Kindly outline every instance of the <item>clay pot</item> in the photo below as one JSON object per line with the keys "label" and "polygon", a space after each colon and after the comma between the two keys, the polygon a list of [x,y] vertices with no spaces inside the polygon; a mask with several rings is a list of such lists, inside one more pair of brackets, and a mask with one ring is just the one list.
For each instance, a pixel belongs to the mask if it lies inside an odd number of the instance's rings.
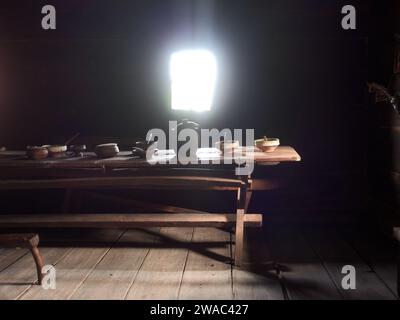
{"label": "clay pot", "polygon": [[110,158],[115,156],[119,153],[119,149],[117,144],[115,143],[108,143],[106,144],[101,144],[96,146],[95,148],[95,152],[98,157],[103,158]]}
{"label": "clay pot", "polygon": [[46,158],[47,158],[49,153],[47,148],[43,146],[28,146],[26,152],[28,158],[34,160],[42,160]]}
{"label": "clay pot", "polygon": [[46,147],[48,150],[49,156],[52,158],[57,158],[64,157],[66,154],[67,150],[67,146],[65,145],[45,145],[41,147]]}

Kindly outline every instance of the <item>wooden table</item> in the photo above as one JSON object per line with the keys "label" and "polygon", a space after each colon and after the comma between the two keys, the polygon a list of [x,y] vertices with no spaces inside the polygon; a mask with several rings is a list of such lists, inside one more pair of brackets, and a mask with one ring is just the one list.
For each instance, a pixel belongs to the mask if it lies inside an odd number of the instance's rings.
{"label": "wooden table", "polygon": [[[62,189],[125,188],[155,190],[159,189],[178,190],[228,190],[236,192],[236,213],[211,213],[188,210],[180,213],[168,214],[57,214],[35,215],[0,215],[0,228],[78,227],[101,228],[119,227],[123,228],[165,226],[221,227],[228,225],[235,225],[235,264],[239,266],[242,259],[244,226],[262,226],[262,214],[250,214],[247,210],[253,189],[252,185],[251,174],[237,176],[235,170],[238,166],[233,162],[236,158],[225,154],[225,160],[231,158],[232,164],[216,164],[217,161],[223,162],[224,157],[214,149],[199,149],[198,155],[201,163],[186,165],[176,164],[171,160],[175,157],[168,152],[161,152],[166,158],[163,164],[157,164],[133,157],[129,152],[120,152],[118,156],[110,159],[99,159],[92,153],[85,153],[83,157],[72,157],[60,159],[29,160],[23,151],[8,151],[0,152],[0,190],[45,189]],[[301,160],[299,154],[291,147],[281,146],[271,153],[264,153],[253,147],[242,148],[242,157],[254,159],[254,166]],[[157,159],[161,160],[159,154]]]}

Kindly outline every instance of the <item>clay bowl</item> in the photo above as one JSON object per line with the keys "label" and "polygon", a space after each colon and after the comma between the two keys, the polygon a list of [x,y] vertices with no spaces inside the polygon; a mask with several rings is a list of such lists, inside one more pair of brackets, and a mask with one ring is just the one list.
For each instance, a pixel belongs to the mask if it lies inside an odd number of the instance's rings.
{"label": "clay bowl", "polygon": [[44,147],[48,149],[49,156],[52,158],[57,158],[64,157],[66,154],[67,150],[67,146],[65,145],[45,145],[41,147]]}
{"label": "clay bowl", "polygon": [[267,138],[265,137],[262,139],[255,140],[255,144],[257,148],[258,148],[264,152],[274,152],[276,149],[280,144],[280,142],[278,138]]}
{"label": "clay bowl", "polygon": [[47,148],[43,146],[28,146],[26,152],[28,158],[34,160],[42,160],[46,158],[47,158],[49,153]]}
{"label": "clay bowl", "polygon": [[117,144],[115,143],[108,143],[106,144],[101,144],[96,146],[95,148],[95,152],[98,157],[103,158],[110,158],[115,156],[119,153],[119,149]]}

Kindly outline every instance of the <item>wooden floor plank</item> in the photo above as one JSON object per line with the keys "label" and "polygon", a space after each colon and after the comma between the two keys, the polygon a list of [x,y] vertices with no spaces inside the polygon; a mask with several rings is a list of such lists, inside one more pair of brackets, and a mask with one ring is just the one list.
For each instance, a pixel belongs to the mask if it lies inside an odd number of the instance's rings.
{"label": "wooden floor plank", "polygon": [[[144,260],[149,251],[149,247],[158,240],[159,227],[151,230],[134,229],[126,231],[124,234],[106,255],[89,276],[72,296],[71,299],[109,300],[124,299]],[[147,232],[152,231],[152,233]]]}
{"label": "wooden floor plank", "polygon": [[[317,226],[313,228],[307,228],[304,233],[310,244],[314,250],[322,260],[326,268],[329,273],[345,299],[368,299],[391,300],[395,299],[394,295],[373,271],[344,239],[338,235],[336,231],[330,228]],[[356,290],[347,290],[343,289],[341,283],[344,276],[341,272],[344,265],[351,265],[355,267],[356,273]]]}
{"label": "wooden floor plank", "polygon": [[391,241],[375,230],[369,227],[349,227],[341,229],[342,234],[346,239],[365,261],[386,285],[397,298],[397,285],[396,244],[395,240]]}
{"label": "wooden floor plank", "polygon": [[[76,289],[81,285],[86,278],[109,250],[111,246],[103,247],[94,247],[86,246],[73,248],[55,265],[56,271],[56,284],[57,288],[54,290],[46,290],[39,286],[32,286],[20,299],[29,300],[36,299],[43,300],[68,299],[74,294]],[[114,241],[117,240],[123,231],[119,230],[108,230],[114,237]],[[48,262],[45,257],[46,264]],[[59,248],[53,250],[60,250]]]}
{"label": "wooden floor plank", "polygon": [[164,300],[177,299],[184,269],[188,254],[188,250],[193,234],[193,228],[161,228],[160,233],[161,238],[158,243],[160,247],[151,249],[145,259],[125,299],[160,299]]}
{"label": "wooden floor plank", "polygon": [[116,236],[121,234],[121,230],[111,229],[93,229],[77,228],[73,229],[65,228],[60,229],[56,228],[54,229],[43,229],[39,231],[40,239],[40,246],[61,247],[87,246],[98,247],[108,247],[115,242]]}
{"label": "wooden floor plank", "polygon": [[[296,226],[274,224],[262,229],[246,229],[245,262],[242,269],[231,268],[232,248],[230,242],[232,238],[229,232],[212,228],[162,228],[127,231],[120,239],[121,230],[88,230],[61,229],[39,232],[41,240],[41,251],[46,264],[56,265],[57,290],[45,290],[33,284],[36,280],[35,266],[31,254],[23,249],[0,249],[0,299],[124,299],[233,299],[335,299],[391,299],[395,297],[396,281],[395,243],[386,240],[369,230],[339,230],[330,228],[312,229]],[[342,277],[341,268],[345,263],[355,265],[357,273],[357,290],[342,290],[340,285]],[[280,276],[279,280],[271,269],[271,261],[279,264]],[[268,243],[263,242],[263,235],[268,239]]]}
{"label": "wooden floor plank", "polygon": [[340,293],[319,259],[314,253],[302,235],[296,230],[297,226],[283,226],[276,225],[268,227],[268,237],[272,256],[280,266],[281,272],[281,277],[287,294],[287,298],[296,300],[331,299],[342,299]]}
{"label": "wooden floor plank", "polygon": [[0,271],[4,270],[5,269],[14,263],[18,260],[23,256],[29,253],[29,249],[20,248],[16,249],[6,248],[8,249],[3,249],[0,253]]}
{"label": "wooden floor plank", "polygon": [[[193,236],[193,244],[197,250],[190,249],[183,276],[179,295],[179,299],[233,299],[231,267],[230,261],[232,258],[230,244],[230,234],[223,230],[211,228],[195,228]],[[216,242],[219,244],[215,246],[211,244]]]}
{"label": "wooden floor plank", "polygon": [[281,285],[277,273],[274,262],[272,260],[265,237],[264,236],[265,229],[252,229],[245,229],[244,254],[243,259],[244,262],[241,268],[233,268],[233,284],[234,298],[242,300],[283,300],[284,298]]}

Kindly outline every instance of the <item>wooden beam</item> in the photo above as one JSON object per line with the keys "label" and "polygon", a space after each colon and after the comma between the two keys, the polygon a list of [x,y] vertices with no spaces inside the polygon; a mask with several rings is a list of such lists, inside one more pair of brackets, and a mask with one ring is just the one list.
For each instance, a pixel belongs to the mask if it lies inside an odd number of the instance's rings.
{"label": "wooden beam", "polygon": [[21,179],[0,180],[0,189],[12,190],[13,189],[31,189],[74,188],[78,189],[87,188],[123,188],[146,189],[177,189],[192,190],[196,189],[215,190],[235,190],[243,185],[243,182],[237,179],[231,179],[212,177],[190,176],[136,176],[134,177],[99,177],[55,179],[31,179],[25,180]]}
{"label": "wooden beam", "polygon": [[[34,214],[24,215],[0,215],[0,228],[97,228],[124,228],[147,227],[220,227],[229,225],[231,226],[235,225],[236,219],[236,214],[201,214],[183,213],[171,215],[167,214],[158,214],[153,214],[52,214],[38,215]],[[262,224],[262,214],[246,214],[244,217],[244,224],[249,227],[260,227]]]}

